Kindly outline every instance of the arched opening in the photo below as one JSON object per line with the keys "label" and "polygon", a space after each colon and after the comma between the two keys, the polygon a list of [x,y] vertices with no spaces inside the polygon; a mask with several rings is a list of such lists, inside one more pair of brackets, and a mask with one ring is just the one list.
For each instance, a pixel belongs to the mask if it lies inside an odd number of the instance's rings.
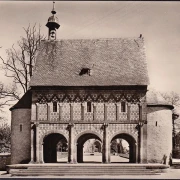
{"label": "arched opening", "polygon": [[67,142],[66,138],[62,135],[57,133],[52,133],[54,134],[49,134],[49,135],[45,137],[43,142],[44,142],[43,150],[44,154],[44,162],[47,163],[54,163],[63,162],[67,162],[68,158],[68,149]]}
{"label": "arched opening", "polygon": [[79,137],[77,141],[77,162],[80,163],[86,162],[87,163],[95,163],[102,162],[102,143],[100,138],[96,135],[91,133],[87,133]]}
{"label": "arched opening", "polygon": [[124,134],[119,134],[115,136],[112,138],[110,147],[111,161],[113,163],[135,163],[136,161],[136,144],[135,139],[131,136],[127,134],[123,133]]}

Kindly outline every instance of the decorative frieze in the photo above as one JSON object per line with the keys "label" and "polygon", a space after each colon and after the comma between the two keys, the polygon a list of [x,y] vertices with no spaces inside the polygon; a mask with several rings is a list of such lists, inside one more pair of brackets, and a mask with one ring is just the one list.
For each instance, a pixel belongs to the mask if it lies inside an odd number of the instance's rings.
{"label": "decorative frieze", "polygon": [[54,93],[48,93],[44,91],[36,91],[35,95],[36,99],[37,102],[41,104],[49,102],[66,102],[70,103],[73,102],[77,103],[90,101],[88,102],[95,102],[104,103],[102,102],[111,103],[115,103],[125,101],[135,104],[139,102],[144,102],[145,100],[145,93],[144,93],[137,91],[120,91],[122,90],[116,91],[103,91],[95,93],[96,92],[80,91],[80,90],[75,93],[71,91],[59,91],[53,94]]}

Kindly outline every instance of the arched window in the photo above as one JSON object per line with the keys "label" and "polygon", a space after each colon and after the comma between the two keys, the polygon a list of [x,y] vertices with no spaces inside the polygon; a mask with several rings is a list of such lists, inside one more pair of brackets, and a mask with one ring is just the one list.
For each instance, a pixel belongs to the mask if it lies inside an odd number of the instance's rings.
{"label": "arched window", "polygon": [[53,112],[57,112],[57,102],[53,102]]}
{"label": "arched window", "polygon": [[126,112],[126,102],[121,102],[121,112]]}
{"label": "arched window", "polygon": [[87,102],[87,112],[91,112],[92,110],[91,106],[91,102]]}

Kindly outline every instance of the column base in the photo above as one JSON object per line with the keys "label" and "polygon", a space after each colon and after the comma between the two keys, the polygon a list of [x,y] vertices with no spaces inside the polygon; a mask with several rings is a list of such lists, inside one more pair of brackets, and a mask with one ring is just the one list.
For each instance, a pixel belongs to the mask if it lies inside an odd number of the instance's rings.
{"label": "column base", "polygon": [[75,161],[70,161],[66,163],[70,164],[77,164],[77,162]]}
{"label": "column base", "polygon": [[32,160],[28,163],[30,164],[34,164],[36,163]]}

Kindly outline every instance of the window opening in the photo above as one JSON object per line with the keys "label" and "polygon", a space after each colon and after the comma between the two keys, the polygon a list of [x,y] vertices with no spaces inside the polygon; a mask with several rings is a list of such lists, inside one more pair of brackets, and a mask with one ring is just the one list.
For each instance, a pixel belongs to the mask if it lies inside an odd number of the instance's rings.
{"label": "window opening", "polygon": [[53,112],[57,112],[57,102],[53,102]]}
{"label": "window opening", "polygon": [[20,124],[20,132],[22,132],[22,124]]}
{"label": "window opening", "polygon": [[90,76],[91,74],[90,70],[91,72],[91,69],[87,68],[82,68],[79,74],[81,76],[86,74]]}
{"label": "window opening", "polygon": [[126,102],[121,102],[121,112],[126,112]]}
{"label": "window opening", "polygon": [[91,112],[92,111],[91,102],[87,102],[87,112]]}
{"label": "window opening", "polygon": [[156,127],[157,125],[157,120],[156,122]]}

